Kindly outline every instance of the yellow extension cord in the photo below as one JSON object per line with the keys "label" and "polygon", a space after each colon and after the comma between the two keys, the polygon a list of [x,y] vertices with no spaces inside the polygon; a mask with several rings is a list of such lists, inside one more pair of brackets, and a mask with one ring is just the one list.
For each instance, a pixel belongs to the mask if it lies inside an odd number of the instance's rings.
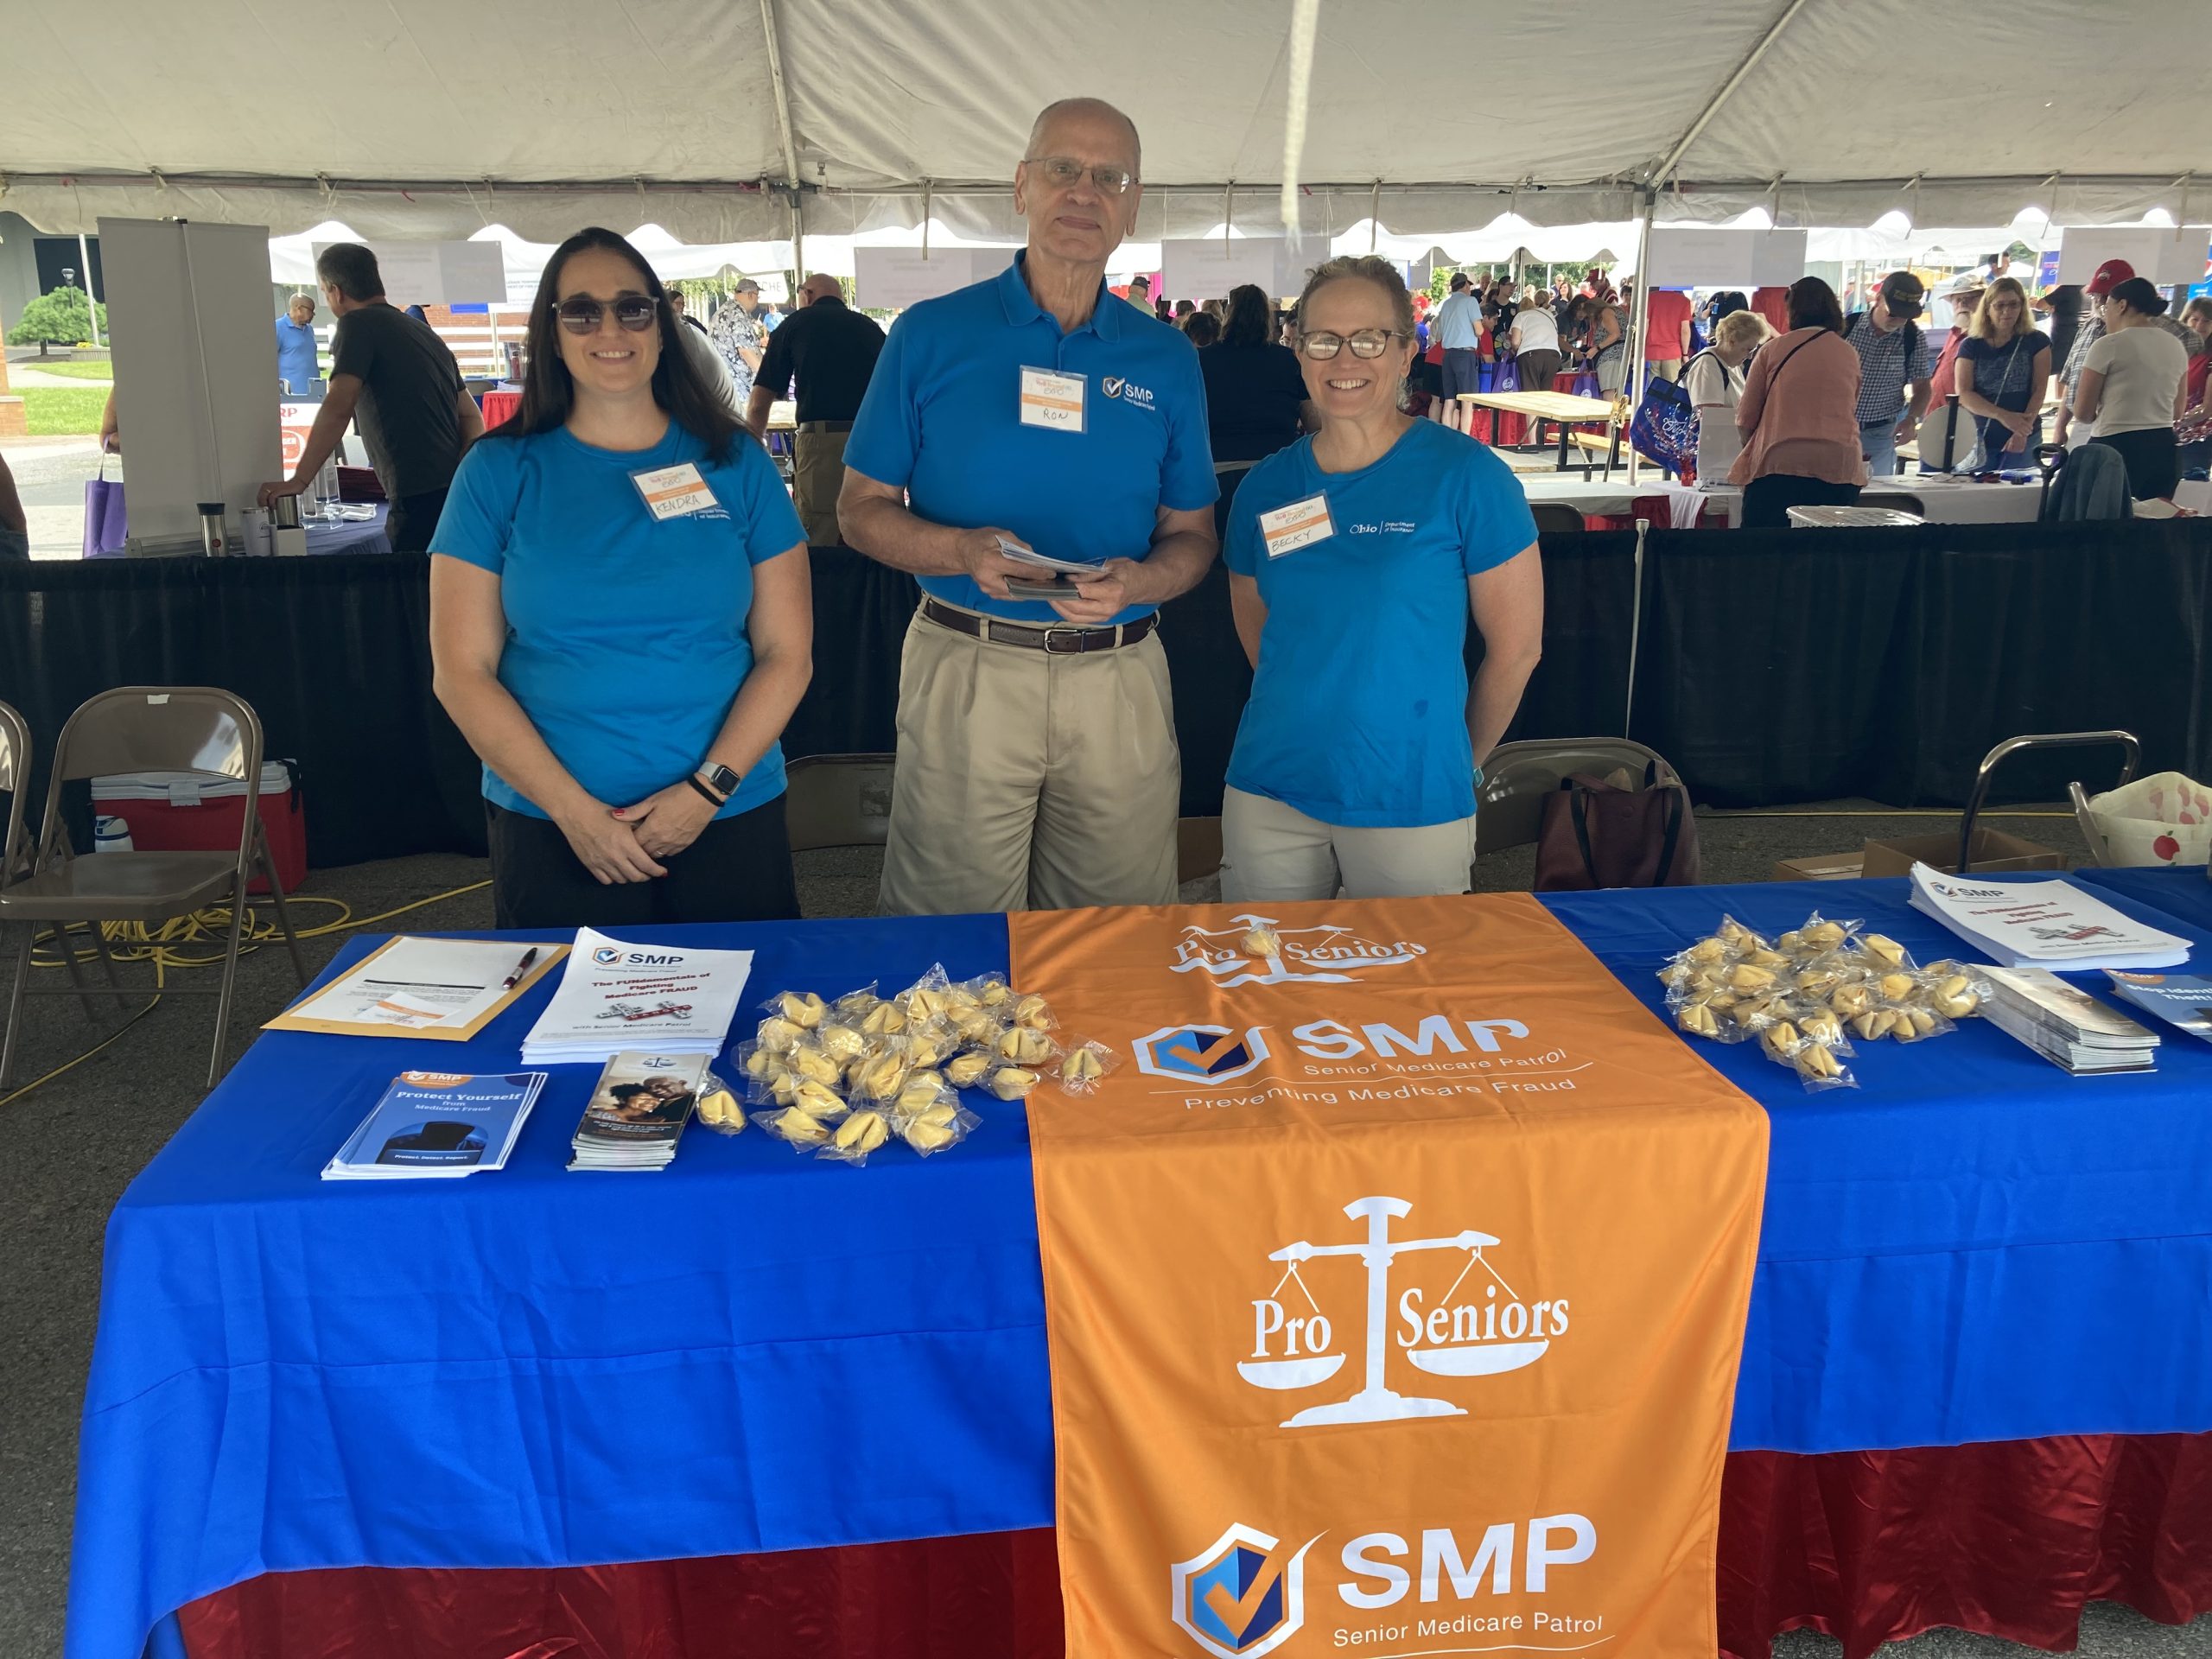
{"label": "yellow extension cord", "polygon": [[[233,912],[226,906],[215,906],[173,918],[154,931],[137,923],[101,923],[102,934],[116,963],[150,963],[154,968],[156,989],[147,1004],[103,1039],[61,1065],[0,1097],[0,1107],[9,1104],[104,1051],[160,1003],[168,972],[222,966]],[[333,906],[340,914],[321,926],[297,929],[300,940],[365,927],[417,909],[489,887],[488,880],[438,893],[368,917],[355,918],[343,900],[312,895],[287,894],[288,906],[295,912],[302,905]],[[283,943],[283,934],[273,920],[260,920],[250,904],[240,945],[240,957],[264,945]],[[65,965],[52,930],[36,936],[32,965],[56,969]],[[99,954],[89,949],[72,951],[77,962],[99,970]],[[87,977],[86,991],[94,996],[117,994],[98,978]],[[202,948],[213,948],[213,955],[196,954]]]}

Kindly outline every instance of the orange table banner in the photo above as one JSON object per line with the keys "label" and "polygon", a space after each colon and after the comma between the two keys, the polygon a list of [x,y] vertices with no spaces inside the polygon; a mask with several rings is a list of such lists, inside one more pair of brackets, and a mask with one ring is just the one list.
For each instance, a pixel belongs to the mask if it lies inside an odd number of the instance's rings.
{"label": "orange table banner", "polygon": [[1248,914],[1221,906],[1025,914],[1011,918],[1014,982],[1046,995],[1070,1034],[1103,1040],[1126,1058],[1087,1098],[1044,1088],[1029,1100],[1055,1413],[1058,1522],[1070,1659],[1598,1653],[1637,1659],[1709,1659],[1716,1650],[1714,1578],[1719,1492],[1764,1188],[1767,1117],[1647,1011],[1533,898],[1496,896],[1285,905]]}

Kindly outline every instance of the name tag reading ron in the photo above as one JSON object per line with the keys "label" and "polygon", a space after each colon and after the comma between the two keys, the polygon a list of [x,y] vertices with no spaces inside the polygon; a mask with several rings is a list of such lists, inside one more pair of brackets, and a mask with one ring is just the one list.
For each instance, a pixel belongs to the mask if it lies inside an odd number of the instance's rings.
{"label": "name tag reading ron", "polygon": [[720,505],[695,463],[686,462],[671,467],[632,473],[631,476],[652,517],[658,521],[696,514]]}
{"label": "name tag reading ron", "polygon": [[1325,495],[1319,493],[1259,515],[1259,523],[1269,558],[1279,557],[1334,536],[1334,528]]}
{"label": "name tag reading ron", "polygon": [[1058,372],[1026,365],[1020,368],[1020,422],[1026,426],[1040,427],[1081,435],[1084,430],[1084,402],[1087,377],[1079,373]]}

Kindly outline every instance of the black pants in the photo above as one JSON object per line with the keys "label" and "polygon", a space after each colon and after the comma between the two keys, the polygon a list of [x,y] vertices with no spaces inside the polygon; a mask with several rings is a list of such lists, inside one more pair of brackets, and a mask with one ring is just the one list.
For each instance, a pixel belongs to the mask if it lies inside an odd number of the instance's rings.
{"label": "black pants", "polygon": [[1848,505],[1857,503],[1861,486],[1834,483],[1802,475],[1770,474],[1754,479],[1745,489],[1742,528],[1786,528],[1789,524],[1787,508],[1803,505]]}
{"label": "black pants", "polygon": [[449,492],[443,489],[392,499],[386,524],[386,533],[393,550],[402,552],[427,552]]}
{"label": "black pants", "polygon": [[2118,451],[2126,463],[2131,495],[2139,499],[2171,499],[2179,479],[2178,450],[2171,428],[2158,428],[2100,435],[2090,441]]}
{"label": "black pants", "polygon": [[758,808],[709,823],[683,852],[656,859],[670,874],[642,882],[601,884],[576,857],[559,828],[550,822],[486,803],[496,926],[501,930],[796,919],[799,913],[785,822],[784,797],[780,795]]}

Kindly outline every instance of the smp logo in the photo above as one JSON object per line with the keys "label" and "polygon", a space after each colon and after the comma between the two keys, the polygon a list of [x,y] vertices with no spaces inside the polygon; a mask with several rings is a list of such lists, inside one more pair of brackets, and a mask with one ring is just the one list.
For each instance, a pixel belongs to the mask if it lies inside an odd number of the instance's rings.
{"label": "smp logo", "polygon": [[593,952],[593,960],[595,964],[605,966],[613,965],[621,961],[621,952],[617,949],[603,946],[595,948]]}
{"label": "smp logo", "polygon": [[1109,399],[1116,398],[1143,407],[1152,407],[1154,401],[1154,394],[1151,390],[1139,386],[1117,375],[1101,378],[1101,390]]}
{"label": "smp logo", "polygon": [[1241,1524],[1231,1524],[1212,1545],[1195,1557],[1173,1565],[1171,1613],[1174,1623],[1213,1659],[1261,1659],[1297,1634],[1304,1624],[1304,1560],[1319,1536],[1292,1554],[1275,1538]]}
{"label": "smp logo", "polygon": [[683,960],[680,954],[656,953],[635,950],[625,952],[616,948],[601,946],[594,948],[592,960],[598,965],[662,966],[679,963]]}
{"label": "smp logo", "polygon": [[[1410,941],[1384,941],[1365,938],[1343,925],[1322,923],[1302,928],[1281,928],[1272,918],[1249,913],[1232,918],[1228,926],[1211,931],[1193,924],[1185,928],[1170,969],[1178,974],[1204,971],[1224,989],[1248,984],[1272,985],[1290,982],[1351,982],[1363,977],[1366,970],[1407,965],[1427,955],[1427,946]],[[1247,949],[1248,942],[1262,931],[1271,931],[1281,946],[1278,954],[1267,957]]]}
{"label": "smp logo", "polygon": [[1136,1040],[1133,1049],[1141,1071],[1185,1084],[1217,1084],[1243,1077],[1267,1060],[1270,1054],[1262,1027],[1253,1027],[1240,1033],[1230,1027],[1212,1025],[1187,1024],[1164,1027]]}

